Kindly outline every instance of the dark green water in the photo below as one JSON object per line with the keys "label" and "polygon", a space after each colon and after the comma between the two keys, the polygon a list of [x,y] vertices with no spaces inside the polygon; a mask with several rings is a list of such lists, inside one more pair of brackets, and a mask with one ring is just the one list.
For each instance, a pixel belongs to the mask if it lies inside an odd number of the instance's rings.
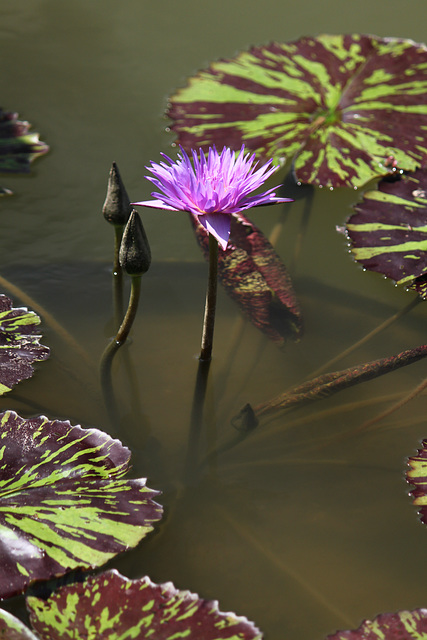
{"label": "dark green water", "polygon": [[[410,390],[427,375],[424,362],[263,425],[240,446],[214,460],[201,481],[183,490],[182,480],[201,329],[206,269],[186,216],[146,210],[143,220],[152,245],[153,265],[143,281],[141,307],[126,358],[119,354],[114,371],[121,421],[117,436],[133,450],[134,476],[147,476],[149,486],[162,491],[167,514],[157,533],[110,565],[132,578],[147,574],[156,582],[170,581],[255,621],[269,639],[315,640],[339,629],[351,628],[381,612],[426,606],[427,531],[419,523],[404,480],[405,462],[427,435],[425,395],[419,398],[369,432],[351,438],[351,431],[388,405],[376,399]],[[109,265],[113,234],[100,215],[110,163],[117,161],[132,200],[149,198],[150,186],[143,178],[145,165],[168,149],[172,140],[162,116],[168,95],[194,72],[216,58],[233,56],[237,51],[272,40],[290,41],[307,34],[352,32],[425,39],[423,2],[387,0],[346,2],[264,2],[221,0],[215,2],[63,1],[18,0],[0,3],[0,34],[2,105],[31,121],[51,149],[27,177],[2,176],[1,184],[15,190],[15,196],[0,201],[0,273],[20,286],[59,320],[87,351],[94,367],[86,367],[45,324],[43,342],[52,347],[52,358],[39,366],[37,375],[1,400],[0,409],[13,408],[25,415],[38,412],[110,431],[96,376],[96,363],[111,332],[111,287]],[[247,402],[262,403],[303,378],[411,301],[411,295],[354,265],[343,238],[334,229],[346,219],[359,193],[318,191],[315,195],[312,218],[293,277],[306,322],[304,339],[280,351],[250,326],[245,326],[235,357],[229,358],[240,313],[221,291],[209,399],[209,420],[200,441],[202,453],[229,434],[231,417]],[[336,365],[340,368],[392,354],[425,342],[426,309],[423,305]],[[277,246],[285,262],[290,264],[304,202],[297,202]],[[257,209],[252,218],[268,234],[280,214],[280,209]]]}

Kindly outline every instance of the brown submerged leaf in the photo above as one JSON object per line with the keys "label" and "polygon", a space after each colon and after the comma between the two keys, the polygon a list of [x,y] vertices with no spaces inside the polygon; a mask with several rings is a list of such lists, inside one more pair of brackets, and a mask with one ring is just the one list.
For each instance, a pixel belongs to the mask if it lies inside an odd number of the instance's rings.
{"label": "brown submerged leaf", "polygon": [[[252,323],[278,345],[282,346],[287,338],[297,339],[301,337],[303,326],[301,311],[288,273],[285,266],[269,242],[258,228],[242,214],[234,214],[231,219],[231,230],[229,243],[227,249],[218,253],[218,274],[219,280],[229,295],[239,306]],[[198,241],[206,258],[209,254],[208,234],[196,217],[190,214],[190,218]]]}

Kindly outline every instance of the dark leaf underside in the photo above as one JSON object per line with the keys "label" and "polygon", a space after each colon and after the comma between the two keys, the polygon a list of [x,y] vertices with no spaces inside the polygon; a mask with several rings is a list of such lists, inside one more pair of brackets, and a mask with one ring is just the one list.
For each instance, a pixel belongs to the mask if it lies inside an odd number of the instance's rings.
{"label": "dark leaf underside", "polygon": [[[302,332],[302,315],[295,295],[290,277],[283,263],[261,231],[248,219],[241,214],[231,216],[231,232],[228,246],[225,251],[219,251],[218,260],[218,277],[228,294],[239,306],[252,323],[278,345],[282,345],[287,338],[298,339]],[[196,236],[206,258],[209,256],[209,248],[208,233],[194,215],[189,214]]]}

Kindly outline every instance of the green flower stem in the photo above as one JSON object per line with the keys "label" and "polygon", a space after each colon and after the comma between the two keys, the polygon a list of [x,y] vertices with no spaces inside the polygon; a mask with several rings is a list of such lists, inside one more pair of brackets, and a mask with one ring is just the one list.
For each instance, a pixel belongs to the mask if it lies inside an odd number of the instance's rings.
{"label": "green flower stem", "polygon": [[121,325],[124,312],[123,305],[123,274],[119,259],[119,252],[124,229],[124,225],[114,225],[115,235],[114,255],[113,264],[113,292],[114,314],[114,330],[118,330]]}
{"label": "green flower stem", "polygon": [[209,268],[203,325],[201,349],[198,366],[190,423],[190,428],[185,465],[184,479],[186,483],[190,484],[197,481],[198,455],[200,435],[203,424],[203,415],[205,406],[208,377],[212,357],[217,291],[218,253],[218,243],[215,237],[209,233]]}
{"label": "green flower stem", "polygon": [[209,233],[209,271],[205,305],[200,360],[205,361],[210,361],[212,356],[213,341],[217,293],[218,254],[218,243],[215,237]]}
{"label": "green flower stem", "polygon": [[100,366],[100,380],[106,406],[110,413],[113,422],[117,424],[117,411],[115,406],[111,373],[112,362],[115,355],[118,350],[126,341],[135,318],[139,301],[141,285],[141,275],[136,275],[131,277],[131,292],[127,311],[122,323],[114,339],[109,343],[101,357]]}
{"label": "green flower stem", "polygon": [[136,275],[131,277],[131,292],[127,311],[122,323],[117,333],[115,340],[118,344],[119,347],[125,342],[127,338],[135,318],[138,307],[141,285],[141,275]]}

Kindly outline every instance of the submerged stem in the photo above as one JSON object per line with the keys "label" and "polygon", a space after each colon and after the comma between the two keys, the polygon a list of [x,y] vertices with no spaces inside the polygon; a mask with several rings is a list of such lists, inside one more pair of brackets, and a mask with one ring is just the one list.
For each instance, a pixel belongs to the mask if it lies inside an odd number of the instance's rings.
{"label": "submerged stem", "polygon": [[131,292],[127,311],[122,323],[114,339],[108,345],[101,356],[100,367],[100,379],[105,403],[114,422],[117,422],[117,412],[115,407],[111,374],[112,361],[119,348],[125,343],[135,318],[138,306],[141,286],[141,275],[136,275],[131,277]]}
{"label": "submerged stem", "polygon": [[190,426],[185,464],[184,479],[187,484],[192,483],[197,479],[196,474],[198,466],[198,458],[200,435],[202,429],[204,409],[206,399],[207,383],[211,360],[204,360],[200,359],[198,363],[198,367],[191,414]]}
{"label": "submerged stem", "polygon": [[209,266],[208,283],[206,295],[202,337],[200,357],[201,361],[210,361],[212,356],[213,340],[215,320],[217,289],[218,257],[218,243],[215,237],[209,233]]}

